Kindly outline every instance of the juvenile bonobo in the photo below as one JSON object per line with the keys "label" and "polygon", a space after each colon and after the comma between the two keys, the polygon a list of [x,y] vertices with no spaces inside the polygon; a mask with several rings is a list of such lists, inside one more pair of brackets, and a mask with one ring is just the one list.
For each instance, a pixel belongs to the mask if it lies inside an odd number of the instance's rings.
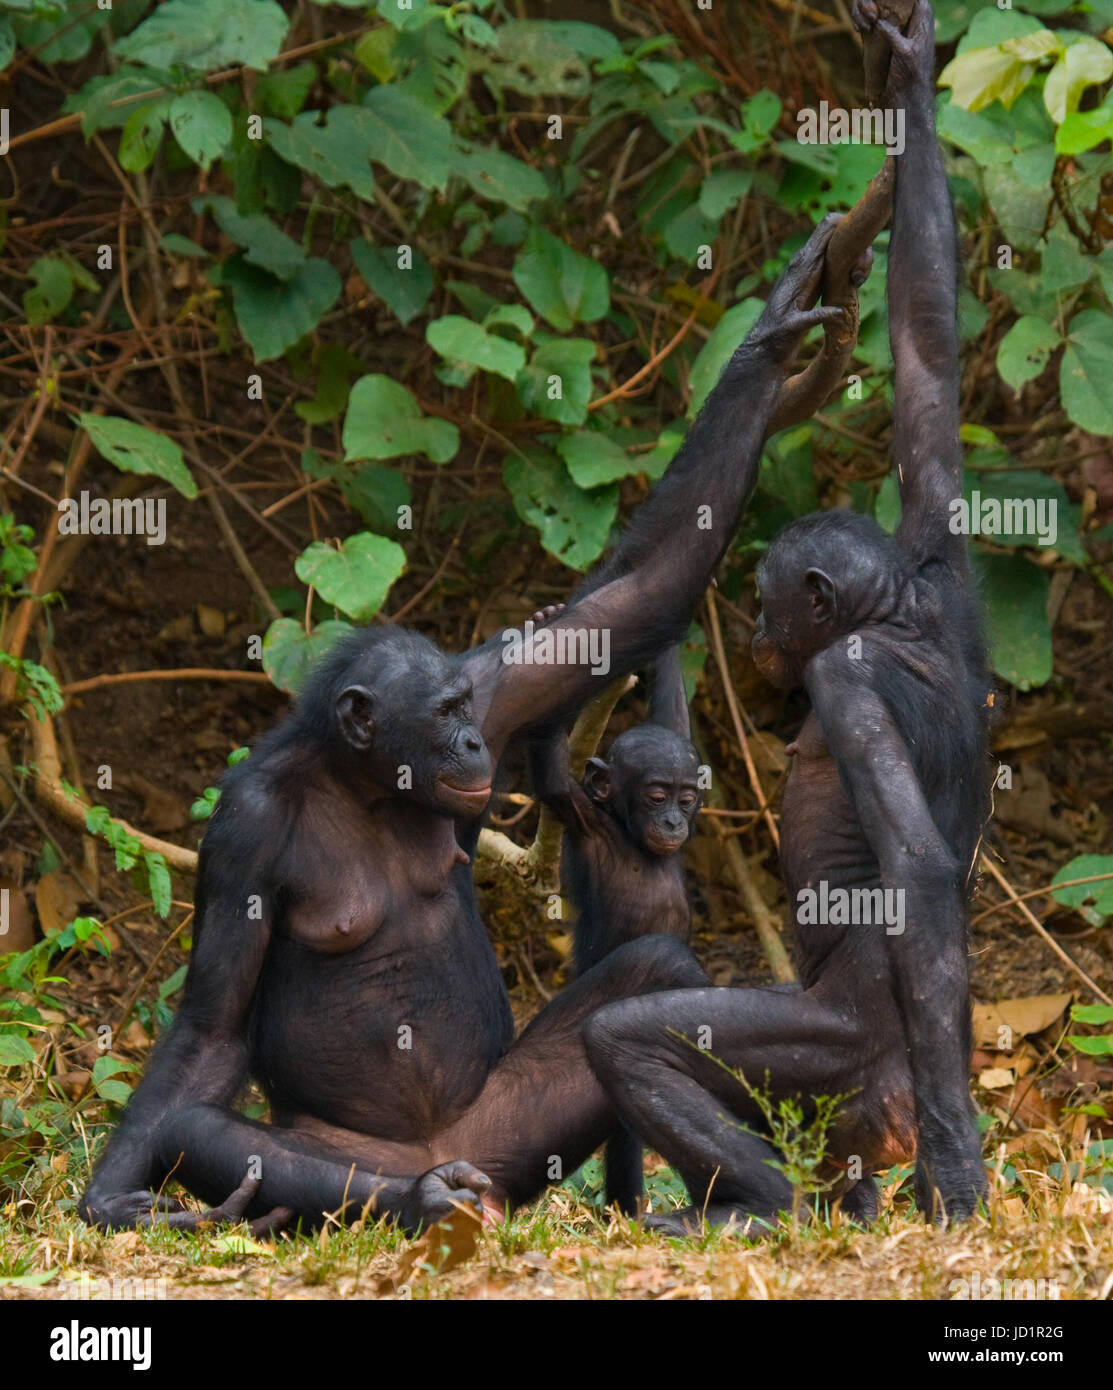
{"label": "juvenile bonobo", "polygon": [[[607,760],[590,757],[581,783],[570,774],[567,738],[562,727],[541,733],[530,741],[530,759],[535,792],[565,826],[562,876],[577,916],[572,940],[577,973],[582,976],[622,943],[660,932],[688,942],[691,923],[680,850],[689,837],[701,803],[698,754],[689,739],[689,720],[678,647],[668,647],[650,666],[648,722],[619,735],[610,745]],[[643,1190],[642,1143],[627,1129],[610,1139],[605,1149],[606,1198],[628,1214],[635,1212]]]}
{"label": "juvenile bonobo", "polygon": [[[907,144],[898,161],[888,283],[894,386],[894,445],[903,515],[894,539],[865,517],[830,511],[793,523],[774,540],[757,572],[763,610],[752,645],[758,667],[782,688],[804,685],[813,706],[795,745],[781,810],[781,856],[788,901],[794,911],[802,993],[777,989],[673,991],[606,1006],[587,1025],[588,1055],[627,1123],[683,1174],[694,1206],[651,1223],[672,1233],[698,1226],[705,1201],[709,1221],[774,1220],[793,1198],[750,1093],[719,1061],[777,1097],[850,1096],[829,1137],[831,1158],[865,1183],[847,1192],[847,1206],[866,1217],[877,1207],[872,1173],[915,1156],[919,1207],[936,1220],[969,1217],[985,1196],[986,1183],[968,1085],[970,1036],[965,891],[988,808],[987,671],[963,538],[948,530],[948,503],[961,494],[954,224],[934,128],[932,11],[920,0],[907,36],[881,25],[892,50],[887,105],[906,110]],[[858,5],[858,23],[873,24],[868,6]]]}
{"label": "juvenile bonobo", "polygon": [[[600,681],[581,653],[607,632],[611,677],[642,667],[664,647],[681,640],[753,486],[767,423],[804,333],[844,312],[835,306],[814,307],[834,219],[827,219],[791,263],[750,335],[732,357],[668,470],[613,553],[564,611],[531,639],[510,630],[457,657],[414,634],[384,626],[343,640],[307,684],[292,715],[230,773],[201,850],[194,945],[181,1008],[136,1090],[79,1206],[85,1220],[107,1228],[164,1221],[179,1227],[246,1217],[261,1231],[297,1219],[319,1224],[324,1213],[392,1215],[408,1230],[442,1218],[457,1201],[502,1211],[539,1193],[558,1169],[568,1174],[618,1128],[614,1110],[586,1060],[580,1026],[610,998],[701,983],[705,978],[681,943],[661,934],[625,943],[542,1010],[516,1041],[506,989],[478,912],[468,860],[490,792],[492,769],[514,735],[569,717],[596,693]],[[234,1103],[248,1075],[257,1078],[270,1101],[273,1123],[260,1124],[240,1116]],[[216,1209],[199,1215],[156,1192],[170,1175]],[[555,632],[568,659],[549,665],[533,659]]]}

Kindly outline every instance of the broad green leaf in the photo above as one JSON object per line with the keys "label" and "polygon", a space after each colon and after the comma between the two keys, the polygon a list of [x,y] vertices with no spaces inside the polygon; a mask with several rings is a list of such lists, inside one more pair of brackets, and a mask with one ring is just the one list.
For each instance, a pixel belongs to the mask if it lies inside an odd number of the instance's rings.
{"label": "broad green leaf", "polygon": [[1006,164],[1014,160],[1016,152],[1011,140],[1005,138],[998,126],[984,114],[968,110],[953,99],[940,107],[937,120],[937,130],[940,137],[948,140],[974,157],[979,165]]}
{"label": "broad green leaf", "polygon": [[518,344],[485,331],[483,327],[472,320],[459,315],[448,315],[433,321],[427,326],[426,337],[430,345],[447,360],[494,373],[514,382],[519,372],[524,368],[526,359],[524,349]]}
{"label": "broad green leaf", "polygon": [[7,67],[15,53],[16,43],[15,35],[10,22],[6,17],[0,17],[0,72]]}
{"label": "broad green leaf", "polygon": [[1023,690],[1045,684],[1052,675],[1051,627],[1047,614],[1049,580],[1046,572],[1023,557],[974,552],[973,559],[980,578],[980,589],[986,613],[986,627],[993,669],[999,676]]}
{"label": "broad green leaf", "polygon": [[160,239],[160,247],[169,254],[194,258],[208,258],[211,253],[191,239],[176,233],[167,233]]}
{"label": "broad green leaf", "polygon": [[724,366],[757,321],[764,307],[763,301],[755,298],[748,298],[726,311],[712,331],[691,368],[689,383],[691,395],[688,414],[694,417],[715,385]]}
{"label": "broad green leaf", "polygon": [[449,177],[452,129],[447,121],[432,114],[398,85],[373,87],[365,96],[362,108],[346,107],[334,108],[333,120],[341,116],[344,122],[350,121],[365,135],[373,161],[384,165],[399,178],[417,182],[422,187],[444,192]]}
{"label": "broad green leaf", "polygon": [[986,195],[1002,229],[1005,239],[1014,249],[1029,250],[1037,247],[1041,239],[1046,218],[1048,194],[1047,189],[1033,189],[1020,182],[1008,166],[995,165],[984,170],[983,177]]}
{"label": "broad green leaf", "polygon": [[1067,115],[1076,111],[1081,97],[1087,87],[1105,82],[1113,73],[1113,52],[1105,43],[1087,35],[1081,35],[1066,50],[1047,76],[1043,93],[1045,106],[1056,124],[1062,123]]}
{"label": "broad green leaf", "polygon": [[548,19],[543,22],[553,38],[587,59],[603,61],[621,56],[621,45],[618,38],[608,30],[590,23],[570,20]]}
{"label": "broad green leaf", "polygon": [[1013,105],[1036,71],[1036,63],[1026,62],[996,46],[960,53],[946,65],[938,79],[940,85],[951,87],[954,102],[974,113],[998,99],[1007,109]]}
{"label": "broad green leaf", "polygon": [[498,48],[476,56],[474,65],[494,91],[505,88],[531,97],[546,95],[573,98],[585,95],[590,87],[590,68],[573,47],[561,41],[556,25],[549,19],[510,19],[497,29]]}
{"label": "broad green leaf", "polygon": [[1063,43],[1051,30],[1039,29],[1025,35],[1003,40],[999,46],[1001,50],[1027,62],[1038,63],[1052,56],[1063,52]]}
{"label": "broad green leaf", "polygon": [[607,313],[610,303],[609,277],[602,265],[577,251],[555,236],[541,228],[534,228],[513,267],[513,279],[526,300],[560,332],[570,332],[576,323],[597,321]]}
{"label": "broad green leaf", "polygon": [[1107,97],[1101,106],[1093,110],[1084,112],[1073,112],[1067,115],[1056,133],[1055,148],[1059,154],[1072,155],[1082,153],[1113,137],[1113,98]]}
{"label": "broad green leaf", "polygon": [[270,115],[290,120],[301,110],[317,74],[315,66],[308,61],[290,67],[265,73],[256,81],[254,94],[257,107]]}
{"label": "broad green leaf", "polygon": [[[433,274],[428,259],[415,247],[375,247],[359,236],[350,241],[350,250],[357,269],[369,288],[386,303],[402,325],[410,323],[423,309],[433,289]],[[408,268],[399,268],[400,258]]]}
{"label": "broad green leaf", "polygon": [[[1052,550],[1077,564],[1085,564],[1087,556],[1079,535],[1082,508],[1070,502],[1062,485],[1054,478],[1038,470],[1020,470],[993,467],[976,470],[965,470],[963,495],[974,508],[974,518],[983,528],[988,520],[1004,528],[997,534],[986,533],[988,539],[1001,546],[1027,546],[1040,550]],[[986,507],[987,503],[998,503],[1000,520]]]}
{"label": "broad green leaf", "polygon": [[1060,367],[1060,390],[1061,402],[1072,422],[1095,435],[1113,435],[1113,395],[1109,386],[1113,379],[1113,317],[1101,310],[1087,309],[1076,315],[1069,325],[1066,349]]}
{"label": "broad green leaf", "polygon": [[709,245],[718,233],[718,223],[709,219],[702,211],[698,202],[693,202],[669,221],[663,231],[664,242],[671,255],[682,261],[695,263],[702,247]]}
{"label": "broad green leaf", "polygon": [[[1051,881],[1054,890],[1051,896],[1061,904],[1081,911],[1092,924],[1099,925],[1107,917],[1113,915],[1113,878],[1095,882],[1059,888],[1054,885],[1079,878],[1092,878],[1104,874],[1113,874],[1113,855],[1084,855],[1074,858],[1057,871]],[[1082,1010],[1088,1006],[1075,1006],[1072,1015],[1074,1021],[1099,1024],[1113,1020],[1113,1013],[1109,1018],[1084,1016]],[[1109,1009],[1110,1006],[1097,1005],[1092,1007],[1097,1010]]]}
{"label": "broad green leaf", "polygon": [[322,424],[339,417],[348,403],[350,379],[354,373],[362,371],[362,362],[340,344],[330,343],[320,347],[314,354],[314,364],[318,371],[316,392],[311,400],[296,402],[294,409],[300,418],[313,425]]}
{"label": "broad green leaf", "polygon": [[595,357],[595,344],[585,339],[551,339],[538,346],[528,364],[519,375],[516,383],[522,404],[535,415],[567,425],[582,424],[587,417],[587,408],[592,392],[591,365]]}
{"label": "broad green leaf", "polygon": [[132,110],[122,128],[118,156],[121,168],[128,172],[141,172],[150,166],[159,147],[167,117],[173,101],[169,96],[161,96]]}
{"label": "broad green leaf", "polygon": [[13,1032],[0,1031],[0,1067],[8,1067],[20,1065],[35,1061],[36,1053],[26,1038]]}
{"label": "broad green leaf", "polygon": [[204,170],[220,155],[232,137],[233,129],[231,112],[215,94],[204,90],[192,90],[175,97],[170,106],[168,116],[171,130],[182,149]]}
{"label": "broad green leaf", "polygon": [[290,21],[276,0],[165,0],[127,36],[115,41],[115,56],[154,67],[181,67],[198,72],[213,71],[240,63],[262,71],[278,56]]}
{"label": "broad green leaf", "polygon": [[28,324],[35,326],[45,323],[56,317],[69,304],[74,288],[74,279],[71,267],[67,261],[56,257],[41,257],[30,267],[29,274],[36,284],[22,295],[23,305]]}
{"label": "broad green leaf", "polygon": [[698,203],[701,213],[712,222],[717,223],[725,213],[750,191],[754,175],[752,170],[723,170],[710,175],[701,183]]}
{"label": "broad green leaf", "polygon": [[524,306],[516,304],[500,304],[492,308],[483,319],[483,327],[488,330],[498,327],[512,328],[523,341],[531,336],[534,326],[534,318]]}
{"label": "broad green leaf", "polygon": [[235,313],[240,329],[251,348],[256,362],[267,361],[280,356],[296,342],[314,329],[340,296],[342,286],[339,275],[331,263],[319,258],[310,258],[288,279],[279,279],[236,256],[223,266],[223,280],[232,290]]}
{"label": "broad green leaf", "polygon": [[154,475],[169,483],[186,498],[192,499],[197,496],[197,487],[184,461],[180,447],[174,440],[130,420],[118,417],[81,413],[77,418],[79,426],[86,431],[100,454],[122,471],[143,475]]}
{"label": "broad green leaf", "polygon": [[1095,257],[1083,251],[1064,223],[1059,223],[1048,236],[1047,243],[1042,255],[1041,276],[1044,288],[1051,294],[1085,285],[1095,274]]}
{"label": "broad green leaf", "polygon": [[240,214],[231,198],[206,195],[193,199],[192,206],[195,213],[209,209],[220,228],[235,243],[245,248],[243,259],[282,280],[289,280],[305,265],[306,257],[300,246],[264,214]]}
{"label": "broad green leaf", "polygon": [[561,436],[557,443],[557,450],[563,459],[573,480],[579,487],[588,489],[617,480],[642,471],[642,464],[605,433],[595,430],[581,430]]}
{"label": "broad green leaf", "polygon": [[583,571],[602,555],[617,513],[619,488],[612,484],[587,493],[576,486],[560,459],[537,445],[521,453],[515,452],[507,456],[503,466],[503,476],[519,517],[538,530],[543,548],[574,569]]}
{"label": "broad green leaf", "polygon": [[323,621],[307,635],[302,623],[286,617],[272,622],[264,638],[262,661],[263,669],[277,688],[293,694],[299,689],[312,669],[337,641],[353,630],[350,624],[336,620]]}
{"label": "broad green leaf", "polygon": [[96,130],[123,127],[135,107],[133,101],[117,107],[114,103],[145,95],[149,100],[154,94],[154,89],[172,84],[171,74],[147,68],[123,67],[115,73],[93,77],[74,93],[67,97],[61,108],[65,114],[80,113],[82,120],[82,133],[87,141]]}
{"label": "broad green leaf", "polygon": [[545,200],[550,194],[549,186],[540,172],[496,147],[456,150],[452,155],[451,172],[464,179],[478,196],[503,204],[519,212],[525,212],[532,202]]}
{"label": "broad green leaf", "polygon": [[997,352],[997,369],[1003,380],[1018,393],[1027,382],[1039,376],[1045,368],[1050,355],[1060,343],[1060,334],[1043,319],[1030,315],[1019,318],[1002,339]]}
{"label": "broad green leaf", "polygon": [[307,111],[297,115],[289,125],[271,118],[264,118],[263,130],[272,149],[285,161],[311,174],[330,188],[349,186],[357,196],[369,202],[374,198],[374,181],[370,163],[374,151],[367,134],[365,113],[359,107],[339,106],[331,108],[322,124],[320,111]]}
{"label": "broad green leaf", "polygon": [[392,585],[405,569],[406,557],[402,547],[389,538],[360,531],[344,541],[339,550],[318,541],[311,543],[295,562],[295,571],[302,582],[313,586],[323,599],[357,621],[366,621],[379,612]]}
{"label": "broad green leaf", "polygon": [[347,460],[383,459],[419,453],[425,454],[436,464],[446,463],[454,457],[459,447],[459,431],[451,422],[423,416],[418,402],[401,384],[382,374],[369,374],[357,381],[352,389],[343,429],[343,446]]}
{"label": "broad green leaf", "polygon": [[411,505],[412,499],[411,489],[403,473],[399,469],[371,463],[364,466],[352,474],[346,470],[337,473],[336,480],[345,498],[360,514],[366,524],[382,532],[397,532],[399,521],[399,508]]}

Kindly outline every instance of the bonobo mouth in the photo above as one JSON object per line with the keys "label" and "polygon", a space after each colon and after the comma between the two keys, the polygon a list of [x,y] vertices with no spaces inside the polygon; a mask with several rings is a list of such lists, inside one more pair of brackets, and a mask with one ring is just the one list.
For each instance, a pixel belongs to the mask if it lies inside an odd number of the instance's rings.
{"label": "bonobo mouth", "polygon": [[448,794],[449,799],[469,809],[481,810],[490,798],[493,786],[489,783],[467,786],[454,783],[443,776],[437,776],[438,789]]}
{"label": "bonobo mouth", "polygon": [[675,853],[685,844],[688,837],[686,833],[678,838],[669,838],[656,835],[646,835],[646,844],[658,857],[668,857]]}

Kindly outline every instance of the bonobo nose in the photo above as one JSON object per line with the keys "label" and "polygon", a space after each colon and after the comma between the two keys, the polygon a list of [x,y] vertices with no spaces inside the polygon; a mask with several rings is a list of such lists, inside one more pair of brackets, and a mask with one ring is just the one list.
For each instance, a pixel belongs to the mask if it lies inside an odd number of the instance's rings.
{"label": "bonobo nose", "polygon": [[474,753],[479,751],[483,746],[480,738],[474,734],[468,734],[465,739],[465,746],[467,750]]}

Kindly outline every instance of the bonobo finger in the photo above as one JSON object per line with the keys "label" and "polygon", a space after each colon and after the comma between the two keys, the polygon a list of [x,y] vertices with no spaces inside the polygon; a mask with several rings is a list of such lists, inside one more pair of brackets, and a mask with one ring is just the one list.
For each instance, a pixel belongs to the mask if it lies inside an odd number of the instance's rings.
{"label": "bonobo finger", "polygon": [[870,274],[874,261],[873,247],[867,247],[855,264],[850,273],[851,284],[856,288],[860,288]]}
{"label": "bonobo finger", "polygon": [[800,327],[803,332],[812,327],[838,323],[846,318],[846,310],[839,306],[834,305],[830,306],[820,306],[800,314]]}
{"label": "bonobo finger", "polygon": [[203,1224],[214,1224],[223,1223],[234,1224],[239,1223],[262,1183],[259,1178],[248,1176],[232,1194],[220,1205],[201,1215]]}
{"label": "bonobo finger", "polygon": [[492,1186],[491,1178],[467,1161],[458,1160],[441,1165],[434,1171],[450,1189],[470,1189],[480,1192],[485,1191]]}
{"label": "bonobo finger", "polygon": [[265,1215],[255,1219],[248,1223],[250,1234],[255,1238],[277,1234],[293,1223],[295,1216],[294,1209],[280,1206]]}
{"label": "bonobo finger", "polygon": [[868,32],[876,24],[878,17],[877,7],[873,0],[852,0],[851,7],[851,21],[860,32]]}
{"label": "bonobo finger", "polygon": [[909,39],[904,35],[900,28],[889,21],[879,18],[875,26],[877,30],[883,34],[893,52],[903,57],[909,57],[913,51],[913,46]]}

